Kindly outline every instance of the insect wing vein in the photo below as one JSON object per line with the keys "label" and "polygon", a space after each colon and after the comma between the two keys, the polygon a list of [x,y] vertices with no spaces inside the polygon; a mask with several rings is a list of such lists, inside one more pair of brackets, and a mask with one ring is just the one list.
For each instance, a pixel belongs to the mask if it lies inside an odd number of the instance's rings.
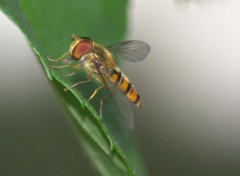
{"label": "insect wing vein", "polygon": [[150,51],[150,46],[145,42],[138,40],[133,40],[129,41],[126,41],[113,45],[108,46],[107,48],[109,51],[117,56],[122,59],[133,62],[137,62],[142,60],[146,58]]}

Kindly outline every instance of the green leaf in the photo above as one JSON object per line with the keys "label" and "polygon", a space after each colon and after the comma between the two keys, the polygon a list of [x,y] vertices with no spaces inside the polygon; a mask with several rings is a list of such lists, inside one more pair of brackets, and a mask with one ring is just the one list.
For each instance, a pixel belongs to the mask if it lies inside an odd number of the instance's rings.
{"label": "green leaf", "polygon": [[99,99],[95,99],[95,103],[89,104],[85,98],[97,85],[97,83],[72,89],[66,93],[63,89],[80,79],[85,78],[84,73],[79,72],[76,78],[66,78],[63,75],[73,70],[69,69],[48,69],[51,64],[47,59],[48,55],[54,58],[59,56],[67,51],[70,44],[70,35],[75,34],[79,36],[87,36],[93,38],[95,41],[104,45],[114,43],[122,40],[126,30],[126,20],[127,0],[114,1],[106,0],[72,0],[64,1],[50,0],[33,1],[25,0],[0,0],[0,8],[20,29],[23,33],[37,56],[53,85],[59,98],[63,105],[74,128],[80,143],[84,147],[90,158],[101,175],[107,176],[128,175],[146,175],[145,171],[138,153],[135,148],[130,134],[120,124],[116,116],[116,112],[112,111],[112,105],[108,102],[104,108],[106,111],[103,124],[96,109]]}

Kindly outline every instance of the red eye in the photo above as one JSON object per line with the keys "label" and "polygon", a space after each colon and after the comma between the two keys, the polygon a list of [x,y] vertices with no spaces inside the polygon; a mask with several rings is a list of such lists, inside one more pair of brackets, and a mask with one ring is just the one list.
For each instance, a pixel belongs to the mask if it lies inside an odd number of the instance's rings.
{"label": "red eye", "polygon": [[87,40],[83,39],[85,40],[80,41],[75,47],[72,53],[72,57],[77,60],[79,60],[82,56],[90,51],[91,51],[92,47],[92,42],[86,39]]}

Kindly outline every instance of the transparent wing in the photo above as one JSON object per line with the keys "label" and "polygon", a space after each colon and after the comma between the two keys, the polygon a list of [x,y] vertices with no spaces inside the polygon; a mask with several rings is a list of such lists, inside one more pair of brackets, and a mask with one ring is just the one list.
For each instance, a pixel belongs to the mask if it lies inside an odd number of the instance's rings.
{"label": "transparent wing", "polygon": [[134,128],[134,116],[131,104],[128,101],[122,93],[115,88],[115,90],[112,95],[113,99],[118,111],[119,111],[119,113],[124,122],[125,123],[126,123],[129,128],[132,129]]}
{"label": "transparent wing", "polygon": [[147,56],[150,51],[150,46],[145,42],[137,40],[133,40],[131,41],[126,41],[113,45],[108,46],[107,49],[112,53],[118,56],[119,58],[124,59],[128,61],[135,62],[143,60]]}
{"label": "transparent wing", "polygon": [[134,127],[134,115],[132,110],[132,106],[131,105],[122,93],[118,90],[117,91],[117,87],[110,84],[110,82],[108,81],[106,73],[98,69],[98,72],[101,80],[105,86],[109,91],[110,93],[110,97],[112,97],[115,105],[120,115],[120,116],[126,125],[131,129],[135,128]]}

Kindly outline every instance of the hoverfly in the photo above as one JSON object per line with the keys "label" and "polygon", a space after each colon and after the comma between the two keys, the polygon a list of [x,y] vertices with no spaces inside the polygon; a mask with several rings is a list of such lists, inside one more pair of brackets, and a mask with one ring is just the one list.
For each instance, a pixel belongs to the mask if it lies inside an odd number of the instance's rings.
{"label": "hoverfly", "polygon": [[[129,102],[136,105],[139,109],[142,105],[142,100],[140,96],[135,88],[131,83],[128,78],[124,75],[116,65],[114,58],[114,56],[128,61],[135,62],[143,60],[148,54],[150,50],[150,46],[146,43],[138,40],[126,41],[113,45],[106,47],[96,43],[88,37],[83,37],[79,38],[74,35],[72,37],[73,41],[69,47],[69,51],[58,58],[54,59],[48,58],[49,61],[53,62],[57,62],[63,60],[65,61],[65,64],[60,66],[49,66],[52,68],[63,68],[69,66],[75,68],[75,72],[69,74],[64,76],[71,76],[77,73],[81,68],[85,68],[88,76],[87,80],[78,82],[64,89],[66,91],[80,84],[92,81],[93,79],[97,80],[100,84],[100,86],[94,90],[88,101],[91,101],[96,94],[104,87],[109,90],[109,94],[108,94],[100,100],[100,117],[102,117],[103,101],[111,95],[120,114],[124,120],[127,124],[129,128],[133,128],[134,124],[132,110]],[[66,58],[67,55],[71,57]]]}

